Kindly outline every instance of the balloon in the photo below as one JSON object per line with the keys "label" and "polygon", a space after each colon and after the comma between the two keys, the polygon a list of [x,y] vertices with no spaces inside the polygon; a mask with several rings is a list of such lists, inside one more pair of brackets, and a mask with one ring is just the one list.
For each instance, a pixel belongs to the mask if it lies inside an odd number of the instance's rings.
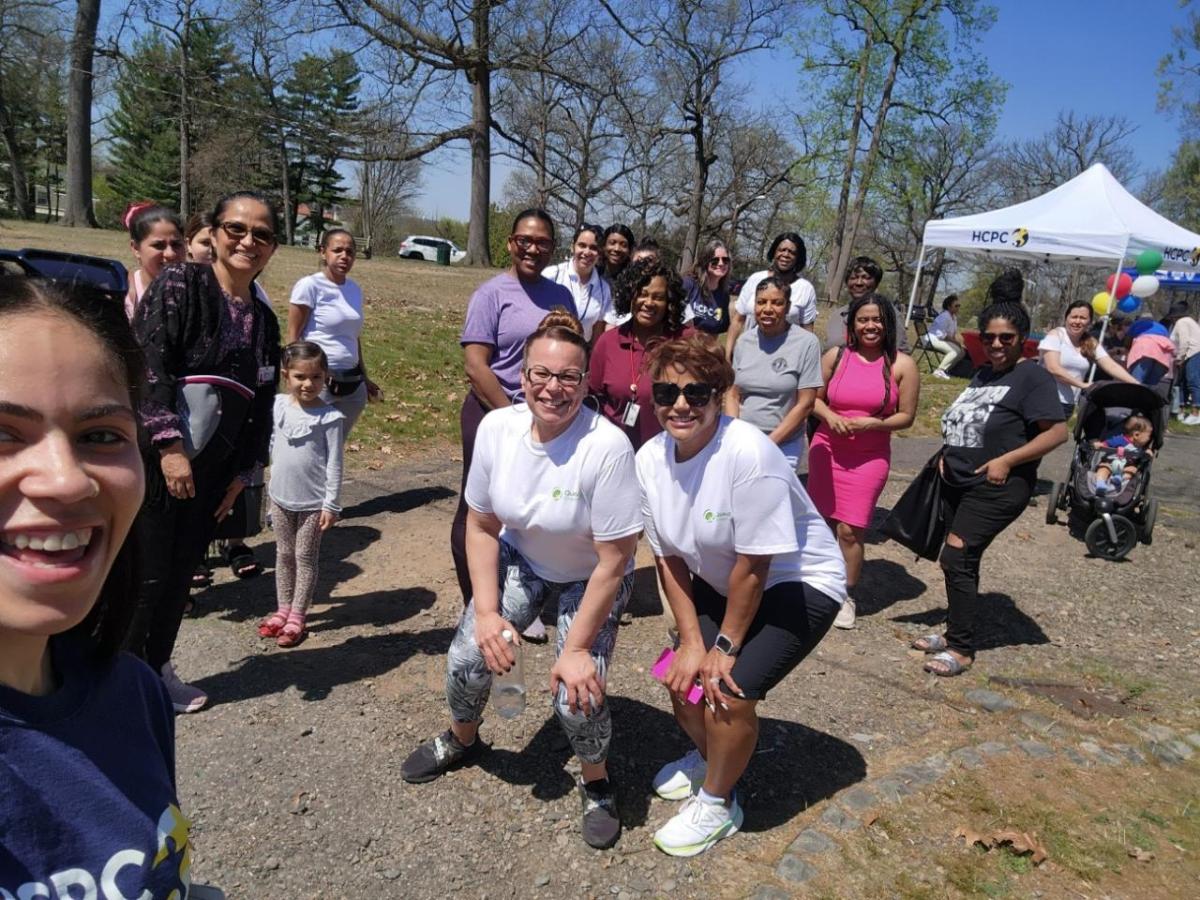
{"label": "balloon", "polygon": [[1133,280],[1128,274],[1121,272],[1119,276],[1115,275],[1110,275],[1106,283],[1107,292],[1120,300],[1129,295],[1132,286]]}
{"label": "balloon", "polygon": [[1098,316],[1107,316],[1112,312],[1114,305],[1112,297],[1106,292],[1101,291],[1095,294],[1092,299],[1091,303],[1094,311]]}
{"label": "balloon", "polygon": [[1135,297],[1142,298],[1148,298],[1158,291],[1160,285],[1159,280],[1153,275],[1147,274],[1143,274],[1133,281],[1130,293]]}
{"label": "balloon", "polygon": [[1127,314],[1135,314],[1141,306],[1141,300],[1137,296],[1129,295],[1119,301],[1116,308],[1121,312]]}
{"label": "balloon", "polygon": [[1160,252],[1153,250],[1144,250],[1136,258],[1136,267],[1139,275],[1149,275],[1154,273],[1162,264],[1163,258]]}

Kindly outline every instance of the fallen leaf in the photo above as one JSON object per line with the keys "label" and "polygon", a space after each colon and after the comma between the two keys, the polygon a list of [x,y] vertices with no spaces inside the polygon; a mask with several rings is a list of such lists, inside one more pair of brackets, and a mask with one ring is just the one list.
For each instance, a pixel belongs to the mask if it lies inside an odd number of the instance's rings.
{"label": "fallen leaf", "polygon": [[1140,862],[1149,862],[1155,858],[1155,854],[1137,847],[1133,847],[1128,852],[1129,856]]}
{"label": "fallen leaf", "polygon": [[393,448],[389,445],[382,445],[380,448],[380,452],[386,455],[391,455],[393,452]]}
{"label": "fallen leaf", "polygon": [[972,846],[977,843],[989,849],[992,845],[991,840],[968,826],[959,826],[953,835],[957,838],[963,838],[968,846]]}
{"label": "fallen leaf", "polygon": [[302,790],[292,796],[290,803],[290,810],[291,814],[300,815],[304,814],[309,809],[308,794]]}
{"label": "fallen leaf", "polygon": [[381,460],[376,459],[367,463],[366,467],[370,470],[375,471],[381,470],[383,468],[383,464]]}
{"label": "fallen leaf", "polygon": [[1037,866],[1047,859],[1048,853],[1038,839],[1035,833],[1019,832],[1012,830],[996,831],[992,836],[993,846],[1008,843],[1017,854],[1030,853],[1032,862]]}
{"label": "fallen leaf", "polygon": [[863,824],[864,827],[869,827],[875,823],[879,818],[881,814],[877,811],[871,811],[864,817]]}
{"label": "fallen leaf", "polygon": [[1028,532],[1016,532],[1016,539],[1023,541],[1028,541],[1032,539],[1032,535]]}
{"label": "fallen leaf", "polygon": [[347,444],[345,448],[347,452],[359,452],[362,448],[360,443],[352,442]]}

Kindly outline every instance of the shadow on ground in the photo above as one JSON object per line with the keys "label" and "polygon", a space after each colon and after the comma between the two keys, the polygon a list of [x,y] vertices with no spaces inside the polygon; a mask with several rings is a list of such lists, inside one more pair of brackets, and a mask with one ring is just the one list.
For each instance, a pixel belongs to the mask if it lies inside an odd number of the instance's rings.
{"label": "shadow on ground", "polygon": [[904,566],[891,560],[867,558],[864,562],[858,585],[855,591],[857,615],[869,615],[883,611],[895,603],[917,598],[927,591],[926,583],[910,574]]}
{"label": "shadow on ground", "polygon": [[[986,650],[1009,646],[1046,644],[1051,642],[1037,622],[1019,608],[1011,596],[1001,593],[989,592],[979,594],[979,621],[977,627],[976,650]],[[936,626],[946,621],[947,611],[945,606],[921,612],[896,616],[891,621],[929,626]]]}
{"label": "shadow on ground", "polygon": [[437,501],[457,496],[457,492],[441,485],[417,488],[372,497],[343,510],[343,519],[362,518],[384,513],[400,514]]}
{"label": "shadow on ground", "polygon": [[443,655],[453,635],[453,628],[436,628],[417,633],[386,634],[354,637],[333,646],[314,647],[309,645],[286,651],[275,651],[243,658],[226,671],[192,682],[210,696],[210,706],[273,695],[294,687],[301,692],[302,700],[311,701],[326,699],[333,687],[375,677],[394,669],[417,654]]}
{"label": "shadow on ground", "polygon": [[[746,812],[744,831],[765,831],[785,823],[810,806],[866,777],[866,762],[855,747],[832,736],[796,723],[763,717],[756,751],[738,786]],[[649,813],[653,776],[664,763],[682,757],[691,747],[670,713],[636,700],[617,696],[610,698],[614,732],[609,769],[617,791],[623,825],[636,827],[646,823]],[[571,777],[563,768],[571,754],[556,718],[551,714],[521,751],[494,749],[482,756],[479,765],[497,778],[511,784],[531,786],[533,796],[546,801],[561,798],[576,788]]]}

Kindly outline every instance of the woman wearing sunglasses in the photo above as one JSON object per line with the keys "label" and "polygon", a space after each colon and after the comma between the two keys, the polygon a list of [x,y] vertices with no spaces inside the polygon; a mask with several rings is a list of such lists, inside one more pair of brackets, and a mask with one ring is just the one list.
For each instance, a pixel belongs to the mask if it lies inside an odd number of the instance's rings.
{"label": "woman wearing sunglasses", "polygon": [[599,403],[601,413],[625,432],[635,450],[661,430],[651,399],[651,380],[643,365],[647,348],[659,341],[683,336],[684,290],[675,270],[658,262],[632,264],[617,281],[614,311],[626,321],[621,325],[606,332],[596,341],[589,368],[589,390]]}
{"label": "woman wearing sunglasses", "polygon": [[571,243],[571,259],[545,269],[541,274],[546,278],[569,289],[573,296],[576,313],[582,324],[585,333],[593,343],[606,329],[606,319],[612,312],[612,294],[609,284],[601,275],[597,264],[600,257],[603,231],[600,227],[584,223],[577,228]]}
{"label": "woman wearing sunglasses", "polygon": [[924,664],[925,670],[939,676],[956,676],[970,667],[974,659],[981,557],[993,540],[1024,511],[1031,496],[1040,459],[1068,438],[1054,377],[1039,365],[1022,362],[1022,347],[1031,323],[1022,303],[1023,279],[1019,270],[1007,269],[989,286],[989,304],[979,315],[980,338],[989,361],[975,373],[970,383],[942,416],[944,444],[939,465],[944,483],[942,494],[947,533],[940,557],[948,604],[948,619],[944,636],[936,633],[917,638],[912,647],[933,655]]}
{"label": "woman wearing sunglasses", "polygon": [[816,291],[811,283],[800,276],[807,263],[806,248],[803,239],[796,232],[785,232],[776,236],[768,249],[769,268],[752,274],[743,285],[734,305],[730,310],[731,323],[725,350],[730,359],[738,338],[742,331],[753,326],[754,301],[757,284],[768,276],[774,276],[791,287],[790,306],[787,315],[787,320],[812,332],[817,315]]}
{"label": "woman wearing sunglasses", "polygon": [[[464,607],[471,599],[471,582],[466,553],[466,528],[468,509],[464,494],[473,456],[476,430],[487,412],[509,406],[522,398],[522,362],[525,343],[551,309],[558,307],[574,309],[574,300],[569,289],[542,276],[556,247],[554,222],[543,209],[528,209],[517,213],[506,245],[512,262],[506,271],[479,286],[470,299],[460,339],[469,386],[460,415],[463,465],[460,499],[451,529],[451,549]],[[526,637],[536,641],[547,639],[540,618],[532,624]]]}
{"label": "woman wearing sunglasses", "polygon": [[525,343],[521,379],[526,402],[490,412],[478,428],[473,461],[464,493],[468,504],[467,548],[473,594],[449,650],[446,689],[452,718],[449,730],[419,746],[402,764],[401,777],[412,783],[430,782],[451,768],[471,762],[481,749],[478,733],[494,675],[508,671],[515,661],[511,640],[539,617],[546,602],[558,604],[557,657],[550,674],[555,710],[581,766],[582,836],[592,848],[612,847],[622,830],[605,764],[612,732],[610,708],[605,699],[607,674],[615,644],[618,618],[632,591],[633,555],[641,525],[632,449],[623,435],[601,416],[583,407],[589,350],[580,322],[561,308],[548,315]]}
{"label": "woman wearing sunglasses", "polygon": [[[734,788],[751,759],[758,733],[756,705],[821,641],[846,597],[845,570],[839,546],[775,444],[754,425],[720,415],[722,396],[733,384],[733,372],[722,351],[710,338],[697,336],[659,344],[648,357],[655,411],[665,430],[637,453],[637,474],[641,487],[645,528],[678,630],[680,644],[665,678],[678,723],[696,747],[681,759],[668,764],[654,777],[654,788],[661,798],[686,801],[680,811],[656,832],[655,844],[667,854],[692,857],[742,827],[742,809]],[[697,680],[703,690],[703,703],[690,703],[687,698]]]}
{"label": "woman wearing sunglasses", "polygon": [[143,657],[162,677],[177,711],[194,712],[205,706],[207,695],[177,678],[170,661],[188,597],[189,583],[219,522],[228,514],[244,486],[254,480],[268,460],[272,408],[278,377],[281,332],[275,315],[256,290],[255,280],[275,252],[278,216],[269,200],[253,192],[238,192],[220,200],[212,212],[215,260],[209,265],[190,263],[166,269],[145,293],[132,325],[147,358],[147,395],[140,410],[148,441],[144,451],[148,487],[137,525],[144,549],[142,588],[136,617],[130,631],[129,648]]}
{"label": "woman wearing sunglasses", "polygon": [[729,330],[729,281],[731,273],[732,260],[730,251],[721,240],[712,240],[701,250],[691,276],[683,278],[683,288],[687,297],[684,321],[697,330],[710,334],[723,334]]}

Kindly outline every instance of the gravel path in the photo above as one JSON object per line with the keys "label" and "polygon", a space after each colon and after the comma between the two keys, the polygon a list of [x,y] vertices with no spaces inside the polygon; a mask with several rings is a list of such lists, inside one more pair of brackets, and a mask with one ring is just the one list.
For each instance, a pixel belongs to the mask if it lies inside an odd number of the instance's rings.
{"label": "gravel path", "polygon": [[[967,677],[944,681],[923,674],[906,641],[945,618],[941,571],[888,543],[869,546],[863,584],[873,599],[860,604],[859,628],[834,634],[762,704],[761,742],[743,784],[747,829],[699,859],[675,861],[652,848],[651,834],[671,813],[671,805],[650,796],[649,781],[658,766],[686,749],[649,667],[667,640],[644,547],[640,556],[634,623],[621,631],[610,684],[615,726],[612,764],[626,831],[614,851],[596,852],[581,843],[569,752],[550,711],[547,680],[552,650],[534,647],[526,656],[532,703],[523,718],[486,721],[481,734],[492,746],[479,765],[420,787],[401,782],[398,765],[419,741],[445,728],[444,657],[460,609],[447,544],[459,466],[448,454],[402,461],[390,471],[358,473],[346,485],[347,519],[326,537],[310,640],[288,652],[258,638],[253,626],[274,605],[272,576],[239,583],[223,572],[183,626],[177,668],[214,698],[208,711],[177,720],[182,804],[194,821],[195,878],[222,887],[230,898],[434,897],[453,891],[472,897],[579,896],[748,896],[769,880],[799,832],[808,808],[861,783],[954,746],[969,704],[964,692],[984,686],[988,676],[1043,677],[1101,686],[1115,699],[1135,695],[1144,712],[1197,730],[1200,653],[1194,543],[1200,524],[1198,441],[1181,438],[1155,464],[1156,487],[1166,508],[1152,547],[1140,546],[1120,565],[1089,558],[1064,527],[1045,526],[1043,507],[1032,508],[1001,536],[985,558],[983,583],[989,619],[978,664]],[[934,447],[932,442],[900,440],[884,505],[889,506]],[[1066,473],[1066,456],[1043,464],[1047,479]],[[259,543],[260,559],[269,563],[275,551],[268,532]]]}

